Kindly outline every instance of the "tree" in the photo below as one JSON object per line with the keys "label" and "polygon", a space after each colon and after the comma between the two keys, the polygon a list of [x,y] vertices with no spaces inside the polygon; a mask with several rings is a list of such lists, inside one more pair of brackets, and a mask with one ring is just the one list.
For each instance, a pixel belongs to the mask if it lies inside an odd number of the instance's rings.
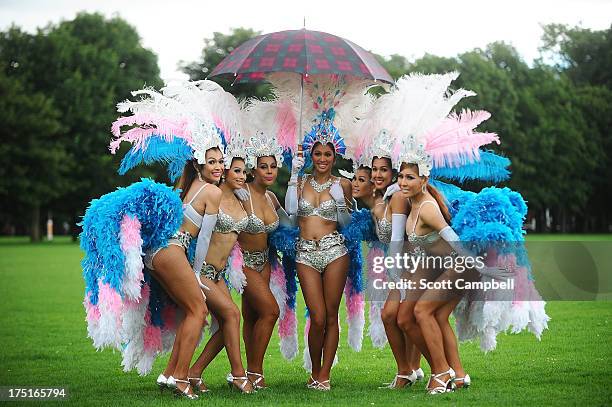
{"label": "tree", "polygon": [[[224,34],[217,32],[213,32],[213,38],[208,38],[204,39],[204,47],[199,61],[195,62],[181,62],[181,68],[184,73],[188,74],[191,80],[199,80],[206,79],[218,64],[236,48],[248,40],[261,34],[261,32],[243,28],[233,28],[230,34]],[[258,84],[250,83],[234,83],[229,78],[217,77],[213,79],[222,86],[226,91],[230,92],[238,98],[242,99],[252,97],[264,98],[270,95],[270,85],[263,83]]]}
{"label": "tree", "polygon": [[55,141],[61,133],[60,113],[53,105],[52,100],[40,93],[28,93],[20,80],[10,79],[0,70],[0,122],[4,125],[0,127],[3,142],[0,146],[0,160],[3,164],[0,168],[0,209],[3,214],[13,213],[31,220],[31,241],[40,241],[40,208],[48,203],[70,187],[68,171],[70,167],[65,165],[67,153],[63,145]]}
{"label": "tree", "polygon": [[75,224],[89,200],[135,178],[131,177],[119,178],[116,173],[119,159],[108,154],[109,126],[117,116],[115,108],[116,103],[127,98],[130,91],[145,86],[161,86],[156,55],[141,46],[139,34],[129,24],[120,18],[105,19],[103,15],[80,13],[75,19],[48,26],[29,37],[9,34],[1,36],[0,54],[7,76],[28,85],[24,91],[41,93],[53,101],[54,108],[61,112],[62,133],[56,137],[56,143],[61,144],[67,153],[64,163],[70,167],[70,188],[65,189],[50,205],[70,215]]}

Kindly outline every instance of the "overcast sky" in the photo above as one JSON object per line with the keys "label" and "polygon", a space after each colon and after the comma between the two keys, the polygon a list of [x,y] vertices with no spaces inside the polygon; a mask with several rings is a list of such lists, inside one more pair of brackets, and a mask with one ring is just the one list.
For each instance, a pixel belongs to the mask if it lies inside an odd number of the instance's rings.
{"label": "overcast sky", "polygon": [[143,44],[158,54],[162,77],[166,80],[187,78],[177,70],[178,61],[196,61],[201,53],[204,38],[210,38],[215,31],[227,33],[234,27],[252,28],[266,33],[289,29],[301,28],[305,16],[307,28],[331,33],[349,39],[367,49],[383,55],[400,54],[412,60],[428,53],[443,56],[451,56],[501,39],[515,46],[528,63],[537,57],[542,30],[540,25],[550,23],[580,24],[584,27],[595,29],[607,29],[612,22],[612,0],[431,0],[422,2],[377,0],[373,1],[312,0],[308,1],[261,1],[249,0],[210,1],[176,0],[172,1],[116,0],[0,0],[0,29],[5,30],[12,22],[30,32],[51,22],[72,19],[79,11],[100,12],[109,17],[116,13],[136,27],[143,40]]}

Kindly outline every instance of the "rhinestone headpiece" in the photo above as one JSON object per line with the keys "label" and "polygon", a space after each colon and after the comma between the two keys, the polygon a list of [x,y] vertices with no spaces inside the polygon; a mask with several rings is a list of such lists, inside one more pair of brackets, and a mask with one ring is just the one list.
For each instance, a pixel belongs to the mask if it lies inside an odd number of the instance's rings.
{"label": "rhinestone headpiece", "polygon": [[417,164],[419,171],[419,176],[429,176],[433,164],[431,156],[425,152],[425,147],[422,143],[418,143],[414,136],[411,135],[407,140],[402,140],[400,147],[400,151],[397,163],[397,168],[400,168],[401,164],[404,163]]}
{"label": "rhinestone headpiece", "polygon": [[276,137],[272,136],[267,137],[263,132],[259,132],[254,136],[250,137],[249,141],[245,149],[247,155],[247,159],[246,163],[248,168],[255,168],[257,164],[257,157],[274,156],[278,167],[282,167],[283,159],[283,149],[278,143]]}
{"label": "rhinestone headpiece", "polygon": [[222,132],[215,124],[200,122],[195,129],[192,130],[191,135],[191,141],[190,145],[194,152],[194,157],[199,164],[205,164],[206,160],[205,157],[206,151],[212,148],[219,148],[219,150],[223,151],[222,144]]}
{"label": "rhinestone headpiece", "polygon": [[338,130],[333,124],[333,120],[335,116],[335,111],[333,107],[325,110],[317,116],[317,122],[305,136],[302,146],[304,151],[310,152],[312,148],[316,143],[320,143],[323,145],[330,143],[334,146],[335,153],[341,155],[345,154],[346,150],[346,145]]}
{"label": "rhinestone headpiece", "polygon": [[225,148],[225,155],[224,159],[227,165],[229,166],[234,158],[240,158],[247,161],[246,144],[244,138],[240,133],[235,133],[232,137],[230,141]]}

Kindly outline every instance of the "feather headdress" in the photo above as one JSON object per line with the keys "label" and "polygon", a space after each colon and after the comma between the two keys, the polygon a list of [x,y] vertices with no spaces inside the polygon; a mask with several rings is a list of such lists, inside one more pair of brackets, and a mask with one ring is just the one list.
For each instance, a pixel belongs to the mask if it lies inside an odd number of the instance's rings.
{"label": "feather headdress", "polygon": [[[140,163],[162,162],[169,165],[168,171],[171,180],[176,180],[187,160],[194,158],[200,163],[204,162],[206,150],[213,148],[222,148],[223,142],[228,143],[233,135],[239,131],[239,106],[234,97],[212,81],[198,81],[166,86],[159,92],[152,89],[144,89],[132,92],[133,96],[141,96],[141,100],[120,102],[116,107],[120,113],[132,112],[130,116],[121,117],[114,122],[111,129],[114,137],[109,146],[111,153],[115,154],[122,141],[130,142],[133,146],[123,159],[119,172],[123,174]],[[120,131],[125,126],[133,126],[125,132]]]}

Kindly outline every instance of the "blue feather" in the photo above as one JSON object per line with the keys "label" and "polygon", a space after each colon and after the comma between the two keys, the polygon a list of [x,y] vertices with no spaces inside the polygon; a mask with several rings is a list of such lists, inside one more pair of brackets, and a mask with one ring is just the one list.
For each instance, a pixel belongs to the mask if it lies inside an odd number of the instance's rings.
{"label": "blue feather", "polygon": [[466,156],[463,160],[462,164],[458,167],[440,167],[431,169],[431,178],[443,178],[451,180],[455,180],[461,183],[470,180],[477,180],[488,181],[496,183],[509,179],[511,173],[508,169],[510,162],[508,158],[501,156],[489,151],[481,151],[479,161],[474,162],[470,162]]}
{"label": "blue feather", "polygon": [[183,219],[182,203],[177,192],[165,185],[156,183],[147,178],[126,188],[120,188],[97,199],[92,200],[80,224],[83,228],[80,238],[80,245],[85,254],[82,263],[87,295],[94,306],[98,302],[98,280],[107,283],[116,291],[120,293],[124,270],[125,257],[120,246],[120,225],[124,215],[136,217],[141,224],[141,236],[143,240],[143,251],[166,246],[169,237],[180,227]]}
{"label": "blue feather", "polygon": [[169,165],[168,170],[168,175],[172,182],[176,181],[182,172],[186,162],[194,156],[191,148],[184,139],[179,138],[175,138],[171,141],[168,141],[159,136],[153,136],[146,140],[146,145],[139,149],[131,148],[122,160],[118,173],[122,175],[133,168],[143,163],[149,165],[157,162]]}

